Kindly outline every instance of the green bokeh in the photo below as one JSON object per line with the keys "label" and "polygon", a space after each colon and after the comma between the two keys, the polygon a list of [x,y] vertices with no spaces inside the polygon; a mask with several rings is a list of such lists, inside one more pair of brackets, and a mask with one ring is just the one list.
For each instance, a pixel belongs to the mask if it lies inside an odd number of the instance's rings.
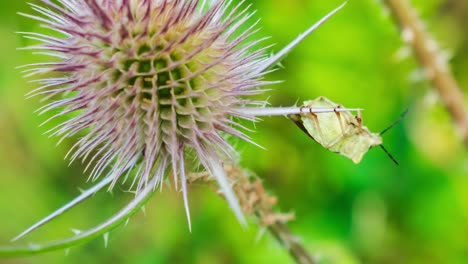
{"label": "green bokeh", "polygon": [[[242,165],[258,174],[270,192],[278,196],[281,210],[295,212],[297,219],[289,225],[311,252],[320,255],[324,263],[468,263],[468,157],[446,112],[429,84],[417,77],[421,69],[412,57],[401,58],[404,48],[394,23],[377,1],[348,1],[347,6],[297,47],[282,63],[284,68],[266,76],[270,80],[284,80],[261,97],[276,106],[286,106],[322,95],[347,106],[364,108],[364,123],[373,131],[380,131],[390,124],[408,107],[410,112],[403,122],[384,136],[385,147],[401,162],[397,167],[378,149],[372,149],[358,166],[313,142],[284,117],[266,118],[255,125],[256,132],[250,134],[266,151],[244,142],[235,142],[242,159]],[[42,104],[36,99],[24,100],[24,94],[34,88],[15,66],[40,61],[40,57],[15,49],[31,43],[13,32],[40,30],[38,23],[15,14],[30,11],[25,1],[3,1],[0,11],[0,198],[0,243],[5,244],[22,230],[77,195],[80,187],[89,186],[80,163],[70,165],[62,158],[73,143],[71,139],[56,147],[57,139],[50,139],[43,135],[48,127],[37,127],[47,118],[32,113]],[[146,205],[146,214],[137,213],[126,227],[121,227],[111,233],[108,248],[101,239],[71,249],[67,257],[63,251],[25,258],[3,259],[1,263],[292,263],[291,259],[269,234],[265,234],[257,241],[259,229],[252,220],[249,229],[242,228],[224,202],[206,186],[192,186],[189,193],[192,216],[192,233],[188,232],[181,195],[167,187]],[[271,49],[276,52],[309,26],[338,5],[341,1],[281,0],[258,0],[252,2],[262,29],[255,37],[272,36],[265,44],[278,43]],[[463,0],[413,1],[442,48],[452,53],[453,70],[462,87],[468,88],[468,38],[466,32],[467,2]],[[101,193],[31,235],[24,241],[45,241],[72,234],[70,228],[85,229],[98,223],[123,206],[132,196],[117,189],[113,194]]]}

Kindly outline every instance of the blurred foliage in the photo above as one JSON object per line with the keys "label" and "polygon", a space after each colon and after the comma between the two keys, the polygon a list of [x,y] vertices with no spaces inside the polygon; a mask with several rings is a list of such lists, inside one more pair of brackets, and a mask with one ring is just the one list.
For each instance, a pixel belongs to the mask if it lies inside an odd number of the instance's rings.
{"label": "blurred foliage", "polygon": [[[377,148],[370,151],[358,166],[341,156],[331,153],[312,141],[284,117],[266,118],[255,126],[254,140],[268,150],[263,150],[243,142],[235,143],[241,152],[242,165],[260,175],[268,189],[279,197],[281,210],[296,212],[297,219],[289,225],[311,251],[321,256],[322,263],[468,263],[468,155],[438,97],[421,75],[421,70],[402,42],[394,23],[379,1],[349,1],[346,7],[298,46],[282,63],[284,67],[269,75],[269,80],[286,80],[263,95],[273,106],[289,105],[323,95],[346,106],[364,108],[364,123],[373,131],[380,131],[393,122],[407,108],[411,109],[408,117],[384,136],[385,145],[401,163],[397,167]],[[47,128],[37,126],[47,118],[32,113],[42,104],[36,99],[25,100],[23,95],[33,88],[14,66],[39,61],[38,57],[15,49],[31,43],[13,32],[38,30],[39,24],[19,16],[15,12],[31,12],[25,1],[3,1],[0,11],[0,177],[0,243],[4,244],[25,228],[77,195],[79,190],[89,185],[79,163],[68,165],[63,156],[73,143],[72,138],[55,148],[56,140],[43,135]],[[253,221],[248,230],[242,229],[224,202],[207,187],[199,185],[189,189],[193,224],[192,233],[188,232],[181,195],[167,187],[146,205],[146,214],[138,213],[127,225],[111,232],[108,249],[100,239],[71,249],[67,257],[62,251],[32,257],[1,260],[2,263],[280,263],[292,263],[291,259],[268,233],[256,240],[259,230]],[[468,37],[466,30],[467,0],[414,0],[415,5],[441,46],[453,55],[451,62],[454,72],[465,92],[468,87]],[[255,37],[272,36],[265,44],[277,43],[271,51],[277,51],[309,26],[338,5],[342,1],[280,0],[253,0],[262,29]],[[84,229],[93,226],[120,208],[132,196],[116,190],[113,194],[102,192],[31,235],[24,241],[44,241],[71,235],[70,228]]]}

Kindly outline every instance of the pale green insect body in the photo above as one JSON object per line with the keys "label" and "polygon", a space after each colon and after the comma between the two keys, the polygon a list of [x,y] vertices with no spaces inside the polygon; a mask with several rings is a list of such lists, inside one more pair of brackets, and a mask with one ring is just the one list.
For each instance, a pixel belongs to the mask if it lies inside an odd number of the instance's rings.
{"label": "pale green insect body", "polygon": [[[298,115],[291,115],[290,118],[305,132],[312,138],[326,149],[344,156],[350,159],[355,163],[359,163],[362,159],[365,153],[371,148],[382,144],[382,139],[380,134],[370,132],[368,128],[362,125],[362,121],[358,111],[358,116],[354,116],[348,111],[337,112],[332,111],[327,113],[317,113],[304,111],[305,113]],[[334,102],[325,97],[321,96],[314,100],[304,101],[303,109],[322,108],[328,108],[337,109],[344,107]]]}

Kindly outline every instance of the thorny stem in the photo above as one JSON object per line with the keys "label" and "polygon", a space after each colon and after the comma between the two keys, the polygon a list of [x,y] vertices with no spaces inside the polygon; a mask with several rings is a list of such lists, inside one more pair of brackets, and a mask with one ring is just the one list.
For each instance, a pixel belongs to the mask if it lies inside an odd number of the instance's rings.
{"label": "thorny stem", "polygon": [[[292,233],[287,226],[286,222],[293,219],[294,215],[290,213],[286,214],[278,213],[273,210],[273,206],[277,203],[276,197],[271,196],[266,193],[262,183],[257,177],[236,166],[224,166],[224,169],[233,188],[238,196],[243,212],[247,215],[255,215],[259,220],[259,224],[267,229],[278,241],[283,248],[288,251],[298,264],[315,264],[317,263],[301,243],[300,239]],[[31,243],[24,245],[0,246],[0,257],[10,257],[31,255],[59,249],[67,249],[95,238],[110,231],[119,225],[140,209],[148,200],[154,192],[153,186],[155,177],[131,202],[116,214],[101,224],[71,237],[43,243]],[[205,172],[196,174],[194,173],[188,175],[187,180],[191,183],[198,181],[209,182],[214,182],[210,174]]]}
{"label": "thorny stem", "polygon": [[125,222],[133,215],[140,210],[154,193],[154,187],[157,177],[154,177],[127,205],[114,215],[98,225],[89,229],[83,231],[74,236],[42,243],[30,243],[23,245],[0,246],[0,257],[14,257],[27,256],[60,249],[66,249],[89,241],[102,235],[106,241],[106,234]]}
{"label": "thorny stem", "polygon": [[[286,223],[294,218],[294,214],[284,214],[275,212],[273,208],[277,201],[276,197],[271,196],[266,193],[262,183],[257,177],[236,166],[224,166],[227,175],[239,199],[243,212],[247,215],[253,215],[258,218],[260,226],[265,227],[298,264],[317,264],[316,260],[308,253],[305,247],[301,244],[301,240],[290,231]],[[188,181],[192,183],[198,181],[211,182],[214,180],[206,173],[192,174],[188,176]]]}
{"label": "thorny stem", "polygon": [[317,263],[313,257],[308,253],[304,247],[297,238],[291,232],[286,224],[282,222],[276,222],[268,226],[269,231],[281,244],[284,247],[288,250],[290,255],[295,259],[296,263],[301,264],[315,264]]}
{"label": "thorny stem", "polygon": [[11,240],[13,242],[21,238],[40,227],[60,215],[82,202],[91,196],[110,183],[114,178],[109,176],[103,180],[89,189],[84,191],[77,197],[70,202],[65,205],[52,213],[38,222],[33,225]]}
{"label": "thorny stem", "polygon": [[402,33],[404,41],[408,42],[412,47],[420,64],[424,67],[428,78],[439,93],[448,111],[456,124],[466,146],[468,147],[468,113],[464,106],[463,93],[452,73],[444,57],[438,48],[436,43],[425,29],[422,22],[408,0],[385,0],[386,5],[390,8],[395,20],[399,23]]}

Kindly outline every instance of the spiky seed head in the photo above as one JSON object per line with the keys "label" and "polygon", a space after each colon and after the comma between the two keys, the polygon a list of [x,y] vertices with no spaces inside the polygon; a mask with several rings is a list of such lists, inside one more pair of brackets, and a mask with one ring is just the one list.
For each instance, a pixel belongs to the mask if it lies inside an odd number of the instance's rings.
{"label": "spiky seed head", "polygon": [[253,31],[251,27],[240,33],[238,29],[250,16],[242,5],[230,6],[231,1],[163,0],[57,0],[58,4],[48,0],[40,0],[45,6],[31,5],[38,15],[24,15],[39,21],[57,33],[49,35],[30,32],[21,33],[26,37],[41,41],[37,46],[27,47],[57,58],[53,61],[31,65],[27,75],[46,74],[35,80],[41,86],[30,95],[43,95],[51,101],[40,109],[42,113],[53,110],[57,113],[51,119],[64,116],[69,118],[49,131],[51,135],[58,136],[63,139],[80,134],[80,138],[68,153],[71,161],[80,159],[87,164],[91,178],[95,179],[104,173],[113,179],[112,186],[127,175],[133,176],[136,191],[140,189],[156,176],[158,186],[171,170],[176,182],[180,180],[188,213],[186,190],[187,153],[194,153],[201,165],[215,177],[236,215],[243,222],[242,214],[222,168],[222,158],[235,156],[235,152],[226,140],[224,135],[231,135],[248,140],[247,136],[236,129],[235,118],[253,119],[253,116],[236,111],[238,107],[261,103],[249,100],[248,96],[259,92],[258,87],[265,85],[259,78],[264,74],[254,69],[262,68],[267,59],[260,50],[249,52],[258,41],[250,42],[244,41]]}

